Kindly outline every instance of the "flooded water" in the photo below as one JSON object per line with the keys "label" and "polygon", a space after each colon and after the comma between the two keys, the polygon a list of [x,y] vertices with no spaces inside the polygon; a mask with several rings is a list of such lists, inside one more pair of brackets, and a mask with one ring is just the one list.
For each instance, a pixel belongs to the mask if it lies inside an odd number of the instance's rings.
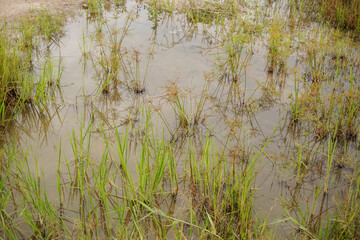
{"label": "flooded water", "polygon": [[[227,42],[223,25],[190,22],[186,14],[181,13],[153,16],[144,5],[129,1],[124,7],[104,11],[102,15],[91,17],[84,11],[78,16],[68,20],[64,28],[64,36],[55,44],[41,50],[37,60],[37,71],[41,72],[41,64],[48,56],[61,71],[60,88],[55,90],[45,111],[34,108],[26,109],[6,131],[5,139],[14,141],[20,148],[28,150],[30,159],[36,159],[37,165],[30,166],[33,172],[38,168],[42,169],[43,180],[46,184],[47,196],[51,201],[59,202],[57,182],[58,166],[63,173],[62,181],[70,182],[67,169],[71,169],[75,160],[73,138],[83,132],[91,125],[91,146],[88,151],[95,162],[102,158],[106,144],[104,134],[110,142],[115,140],[115,127],[122,133],[130,128],[131,153],[130,172],[137,174],[136,163],[140,154],[138,144],[146,118],[146,110],[151,112],[153,132],[157,136],[173,144],[178,162],[177,169],[182,172],[186,142],[192,139],[200,145],[210,136],[219,152],[224,150],[230,159],[238,153],[249,154],[253,151],[260,151],[265,143],[269,141],[259,159],[254,187],[254,213],[270,223],[286,217],[283,206],[292,202],[304,206],[313,199],[317,187],[326,177],[327,150],[323,145],[328,140],[317,140],[311,131],[312,126],[304,124],[300,131],[293,126],[289,117],[291,99],[296,95],[294,76],[302,76],[309,70],[303,60],[305,51],[301,46],[301,32],[291,44],[291,54],[287,57],[285,70],[269,69],[269,50],[266,36],[258,37],[254,34],[242,44],[231,46],[234,42]],[[353,173],[352,169],[341,168],[331,172],[332,185],[321,204],[315,206],[319,213],[334,206],[332,199],[338,198],[348,183],[346,177]],[[350,143],[342,156],[342,145],[335,150],[337,158],[358,156],[357,143]],[[191,131],[182,129],[178,103],[182,104],[189,118]],[[187,194],[184,190],[174,206],[176,216],[182,216]],[[278,237],[289,237],[290,227],[283,222],[277,228]],[[298,160],[301,153],[312,165],[299,166]],[[77,202],[68,201],[66,208],[77,210]],[[234,62],[230,62],[231,54],[235,55]],[[311,26],[305,26],[306,31],[311,31]],[[173,100],[174,95],[178,96],[179,102]],[[236,52],[230,51],[233,46]]]}

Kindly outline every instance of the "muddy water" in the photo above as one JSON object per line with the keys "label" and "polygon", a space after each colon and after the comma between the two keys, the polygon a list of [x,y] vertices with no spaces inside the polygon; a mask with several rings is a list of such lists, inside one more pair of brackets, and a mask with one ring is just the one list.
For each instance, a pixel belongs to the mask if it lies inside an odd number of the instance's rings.
{"label": "muddy water", "polygon": [[[8,132],[11,138],[15,135],[19,145],[30,150],[32,157],[36,158],[42,169],[49,193],[49,199],[57,200],[56,178],[59,156],[59,146],[61,141],[61,157],[71,162],[74,158],[70,142],[73,133],[77,134],[92,121],[94,126],[91,153],[94,159],[101,158],[103,147],[103,136],[95,129],[102,126],[111,138],[114,125],[123,130],[128,126],[129,118],[135,125],[143,120],[142,110],[147,106],[151,106],[153,115],[158,120],[155,124],[161,135],[164,128],[166,138],[175,141],[181,141],[181,134],[176,134],[178,123],[173,109],[166,99],[169,86],[176,84],[183,93],[183,97],[187,110],[194,113],[204,88],[208,86],[206,92],[206,101],[202,115],[206,116],[198,128],[196,136],[200,139],[205,137],[208,130],[220,149],[228,140],[229,134],[233,131],[231,123],[239,123],[235,128],[239,133],[238,138],[230,138],[230,142],[226,146],[227,150],[236,149],[240,143],[249,148],[259,149],[272,136],[270,143],[266,149],[267,154],[262,163],[256,179],[255,212],[261,216],[269,216],[269,222],[284,217],[279,195],[293,197],[295,185],[293,170],[284,170],[287,166],[282,163],[294,158],[293,153],[295,140],[317,147],[319,143],[310,141],[305,137],[296,135],[287,129],[289,102],[288,96],[294,92],[293,76],[289,74],[280,77],[267,71],[267,49],[263,43],[257,41],[251,49],[250,60],[246,68],[242,73],[242,80],[236,83],[226,80],[219,80],[218,57],[222,50],[217,42],[218,25],[208,26],[200,23],[192,24],[184,15],[162,16],[155,22],[144,7],[131,2],[126,5],[127,11],[118,9],[106,12],[100,17],[89,19],[85,13],[65,26],[65,35],[58,44],[51,47],[51,58],[63,70],[60,83],[61,89],[55,93],[55,102],[50,104],[46,112],[30,109],[18,118],[16,126]],[[106,70],[101,68],[102,51],[109,55],[111,51],[111,38],[121,36],[130,15],[131,17],[128,31],[120,50],[129,62],[130,73],[136,74],[136,62],[139,61],[138,72],[143,85],[140,93],[134,92],[130,84],[112,84],[106,91],[101,88]],[[321,179],[314,169],[314,179],[309,179],[302,189],[313,189]],[[297,64],[296,54],[288,59],[289,71],[302,68]],[[298,190],[305,201],[312,196],[312,191]],[[340,177],[337,186],[342,186],[344,178]],[[132,164],[132,171],[136,175],[135,160]],[[168,125],[158,116],[159,111]],[[244,102],[240,101],[238,93],[243,96]],[[260,99],[261,104],[251,104]],[[132,158],[136,159],[136,147]],[[333,197],[332,191],[327,197]],[[120,73],[119,78],[126,78]],[[277,92],[270,95],[270,90]],[[319,156],[319,161],[325,160]],[[40,56],[38,62],[43,60]]]}

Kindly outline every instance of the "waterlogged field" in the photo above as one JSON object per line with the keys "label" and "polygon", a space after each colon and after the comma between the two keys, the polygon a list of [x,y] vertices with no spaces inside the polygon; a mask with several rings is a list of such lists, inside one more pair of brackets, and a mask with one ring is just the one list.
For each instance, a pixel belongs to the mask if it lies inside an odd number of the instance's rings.
{"label": "waterlogged field", "polygon": [[38,10],[9,22],[2,20],[0,27],[0,238],[8,239],[360,239],[360,172],[359,168],[360,64],[360,1],[292,1],[242,1],[230,0],[206,2],[142,1],[113,1],[87,0],[71,15]]}

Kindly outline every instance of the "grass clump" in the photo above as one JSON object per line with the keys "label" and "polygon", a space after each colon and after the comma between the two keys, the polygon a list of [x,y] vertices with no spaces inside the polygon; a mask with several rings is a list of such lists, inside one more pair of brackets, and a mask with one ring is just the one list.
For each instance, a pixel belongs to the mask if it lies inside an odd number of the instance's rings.
{"label": "grass clump", "polygon": [[21,47],[18,45],[13,43],[12,39],[8,35],[9,31],[6,24],[0,32],[0,106],[1,122],[4,123],[7,115],[11,112],[15,113],[19,111],[25,103],[31,99],[31,93],[34,82],[34,78],[31,72],[28,62],[24,58],[22,54]]}
{"label": "grass clump", "polygon": [[285,20],[278,15],[275,15],[269,27],[269,34],[267,48],[268,48],[267,61],[267,72],[272,74],[273,73],[282,74],[280,73],[287,74],[287,60],[293,52],[290,47],[291,45],[291,39],[289,35],[285,32],[286,27]]}
{"label": "grass clump", "polygon": [[84,58],[90,56],[95,70],[96,70],[97,76],[101,83],[100,90],[98,93],[109,94],[113,88],[114,90],[121,86],[125,86],[130,91],[135,94],[141,94],[146,93],[145,82],[148,71],[151,58],[151,54],[148,54],[147,61],[143,64],[141,53],[137,50],[130,50],[123,47],[123,42],[128,35],[130,30],[130,27],[133,21],[132,16],[128,14],[125,24],[120,30],[116,30],[114,27],[107,24],[104,25],[104,33],[108,37],[108,41],[104,42],[99,40],[95,48],[96,54],[96,59],[92,57],[92,52],[87,52],[84,37],[83,35],[83,45],[82,49]]}
{"label": "grass clump", "polygon": [[[229,153],[229,157],[224,156],[214,150],[214,146],[207,135],[202,151],[202,155],[197,158],[195,154],[190,154],[188,162],[190,172],[187,178],[189,182],[190,188],[191,203],[194,207],[196,214],[203,224],[213,232],[215,232],[223,239],[259,239],[270,236],[266,228],[266,222],[261,222],[253,215],[254,187],[254,183],[256,175],[256,169],[259,165],[263,157],[261,152],[266,148],[267,142],[262,148],[247,154],[241,151],[234,153]],[[209,237],[208,234],[201,234],[200,238]]]}
{"label": "grass clump", "polygon": [[153,1],[148,2],[148,8],[149,14],[155,17],[162,14],[163,13],[167,13],[171,14],[174,13],[175,9],[175,0],[159,0],[161,1],[155,0],[151,0]]}
{"label": "grass clump", "polygon": [[[182,139],[183,141],[187,136],[197,135],[200,125],[205,125],[206,118],[209,117],[205,113],[206,104],[208,100],[208,91],[210,83],[208,78],[203,87],[201,94],[198,98],[194,98],[190,91],[183,91],[177,84],[173,82],[166,86],[166,92],[164,95],[164,99],[170,106],[175,116],[175,122],[176,130],[173,131],[173,129],[170,124],[171,123],[166,117],[164,113],[159,110],[158,112],[160,117],[163,121],[172,138],[171,141],[175,142]],[[210,77],[205,75],[205,79]]]}
{"label": "grass clump", "polygon": [[202,6],[198,7],[195,2],[191,1],[190,2],[189,6],[184,8],[183,10],[186,14],[187,18],[190,22],[198,23],[211,24],[217,24],[222,22],[226,19],[230,19],[234,17],[238,13],[242,10],[238,2],[233,0],[227,0],[222,3],[211,2],[207,2]]}
{"label": "grass clump", "polygon": [[90,16],[96,16],[97,14],[101,14],[103,9],[102,4],[102,0],[87,0],[87,4],[84,4],[83,7],[89,11],[86,12],[90,14]]}
{"label": "grass clump", "polygon": [[359,169],[354,174],[354,178],[352,179],[351,186],[347,192],[345,198],[345,202],[338,202],[336,206],[335,217],[331,217],[333,219],[329,233],[329,238],[336,239],[356,239],[360,237],[360,231],[359,227],[360,223],[360,205],[359,201],[360,195],[359,188],[360,190],[360,180]]}
{"label": "grass clump", "polygon": [[49,47],[51,43],[56,42],[62,34],[62,25],[63,21],[46,11],[40,11],[40,13],[33,18],[26,16],[20,20],[18,25],[5,24],[0,30],[0,106],[1,124],[15,116],[23,109],[25,105],[34,103],[38,106],[43,106],[48,98],[46,92],[49,87],[57,87],[61,76],[61,69],[58,65],[58,73],[55,74],[56,68],[54,63],[50,58],[42,60],[44,64],[39,74],[35,73],[33,65],[35,54],[34,50],[38,50],[41,43],[45,43]]}
{"label": "grass clump", "polygon": [[216,74],[217,72],[220,81],[226,81],[236,83],[240,83],[246,80],[246,69],[248,65],[251,60],[252,54],[251,42],[252,34],[248,32],[246,26],[240,26],[236,19],[227,26],[223,25],[224,29],[223,35],[219,44],[219,49],[216,58],[215,64],[217,68]]}
{"label": "grass clump", "polygon": [[41,42],[42,39],[48,48],[53,44],[58,44],[59,40],[64,34],[63,27],[65,22],[64,17],[59,13],[52,13],[47,10],[42,9],[32,11],[31,14],[26,15],[20,19],[17,28],[20,34],[19,39],[23,47],[23,51],[34,53],[30,50],[34,50],[38,49]]}
{"label": "grass clump", "polygon": [[321,83],[313,83],[307,84],[307,91],[299,95],[299,93],[295,93],[295,98],[291,105],[291,111],[293,115],[293,119],[308,122],[312,126],[314,135],[315,137],[320,139],[328,137],[335,138],[341,141],[356,141],[359,133],[358,131],[360,108],[357,103],[360,99],[359,88],[358,90],[352,81],[349,88],[342,88],[340,84],[333,83],[329,91],[327,91]]}
{"label": "grass clump", "polygon": [[[287,190],[290,194],[282,194],[280,198],[287,217],[275,222],[277,224],[285,221],[295,229],[291,234],[291,239],[295,238],[328,239],[358,239],[360,232],[358,227],[359,221],[359,213],[360,209],[359,200],[359,171],[355,166],[346,180],[346,187],[342,186],[340,191],[338,191],[335,178],[337,178],[336,171],[337,162],[340,156],[337,152],[339,145],[336,140],[329,138],[327,142],[323,144],[310,144],[307,146],[301,146],[301,150],[295,155],[295,161],[298,161],[297,165],[290,168],[294,170],[293,186]],[[320,165],[318,169],[312,169],[310,165]],[[314,170],[321,172],[316,174],[318,179],[314,179]],[[305,197],[306,201],[302,201]]]}
{"label": "grass clump", "polygon": [[318,3],[325,19],[332,21],[336,25],[344,28],[360,31],[360,1],[356,0],[317,0]]}
{"label": "grass clump", "polygon": [[341,29],[346,30],[355,31],[355,38],[360,32],[360,0],[321,0],[311,1],[305,0],[307,1],[292,1],[297,7],[300,11],[301,16],[304,12],[311,20],[317,20],[325,22],[328,22],[332,25]]}

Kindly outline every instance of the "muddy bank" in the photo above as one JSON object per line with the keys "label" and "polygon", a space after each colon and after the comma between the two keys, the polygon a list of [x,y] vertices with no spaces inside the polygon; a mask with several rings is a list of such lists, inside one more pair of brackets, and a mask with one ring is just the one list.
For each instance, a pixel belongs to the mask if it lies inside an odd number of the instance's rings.
{"label": "muddy bank", "polygon": [[59,11],[70,11],[81,7],[83,0],[74,0],[70,1],[66,0],[12,0],[0,0],[0,18],[10,20],[16,19],[18,16],[23,15],[32,11],[35,10],[44,8],[54,12]]}
{"label": "muddy bank", "polygon": [[[74,10],[79,9],[86,8],[87,4],[87,0],[0,0],[0,19],[14,20],[21,15],[23,15],[35,10],[42,9],[46,9],[52,12],[70,12]],[[176,9],[180,9],[189,6],[190,4],[199,8],[204,6],[209,3],[218,3],[222,0],[213,0],[209,1],[201,0],[194,1],[180,0],[173,0],[168,2]],[[139,2],[148,3],[152,2],[155,0],[145,0]]]}

